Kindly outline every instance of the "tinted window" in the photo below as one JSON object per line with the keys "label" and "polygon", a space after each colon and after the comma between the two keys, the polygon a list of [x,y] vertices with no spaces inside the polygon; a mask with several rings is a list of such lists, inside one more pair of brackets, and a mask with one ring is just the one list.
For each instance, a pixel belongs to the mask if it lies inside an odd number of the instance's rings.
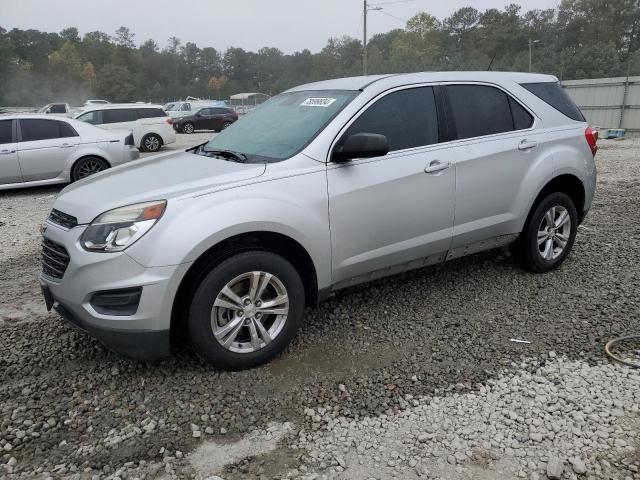
{"label": "tinted window", "polygon": [[521,84],[523,87],[571,119],[582,122],[586,120],[579,109],[558,82],[545,82],[543,83],[529,83]]}
{"label": "tinted window", "polygon": [[533,116],[528,112],[516,101],[513,98],[509,97],[509,101],[513,118],[513,125],[515,130],[520,130],[529,128],[533,123]]}
{"label": "tinted window", "polygon": [[211,115],[215,112],[212,111],[215,109],[207,108],[203,108],[198,111],[199,114],[204,115]]}
{"label": "tinted window", "polygon": [[166,117],[166,116],[165,112],[161,109],[157,108],[145,108],[143,109],[138,109],[137,114],[138,112],[138,118],[147,118]]}
{"label": "tinted window", "polygon": [[54,104],[49,108],[50,113],[66,113],[66,106],[63,104]]}
{"label": "tinted window", "polygon": [[438,133],[437,114],[433,90],[430,86],[397,91],[387,95],[374,103],[350,126],[343,136],[342,141],[351,135],[358,133],[373,133],[385,135],[389,143],[390,151],[398,150],[438,143]]}
{"label": "tinted window", "polygon": [[12,120],[2,120],[0,123],[0,144],[12,143]]}
{"label": "tinted window", "polygon": [[213,114],[227,114],[229,113],[227,109],[223,108],[212,108]]}
{"label": "tinted window", "polygon": [[131,122],[137,120],[137,114],[135,109],[109,109],[103,111],[103,123],[107,124],[110,123]]}
{"label": "tinted window", "polygon": [[24,142],[59,138],[59,122],[51,120],[33,119],[20,119],[21,140]]}
{"label": "tinted window", "polygon": [[88,112],[81,115],[76,119],[95,125],[99,125],[104,123],[103,118],[103,111],[99,110]]}
{"label": "tinted window", "polygon": [[508,98],[504,92],[494,87],[479,85],[449,85],[447,91],[457,131],[457,138],[462,139],[494,134],[513,130],[513,123]]}
{"label": "tinted window", "polygon": [[60,134],[60,138],[63,138],[79,136],[78,134],[72,126],[65,122],[56,122],[59,124]]}

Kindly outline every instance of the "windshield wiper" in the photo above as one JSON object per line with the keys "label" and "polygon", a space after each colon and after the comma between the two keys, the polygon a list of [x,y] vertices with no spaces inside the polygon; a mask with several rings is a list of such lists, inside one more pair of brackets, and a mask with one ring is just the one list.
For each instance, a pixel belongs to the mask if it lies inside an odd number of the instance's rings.
{"label": "windshield wiper", "polygon": [[241,163],[245,163],[248,157],[244,154],[240,152],[236,152],[231,150],[209,150],[203,147],[202,150],[205,153],[226,158],[234,159],[236,161]]}

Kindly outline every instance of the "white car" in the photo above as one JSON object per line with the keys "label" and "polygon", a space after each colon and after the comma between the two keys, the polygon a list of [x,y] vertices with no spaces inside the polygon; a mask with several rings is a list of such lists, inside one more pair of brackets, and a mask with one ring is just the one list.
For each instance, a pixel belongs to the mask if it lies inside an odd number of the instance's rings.
{"label": "white car", "polygon": [[96,99],[90,99],[85,102],[84,106],[99,105],[109,104],[112,102],[106,101],[108,100]]}
{"label": "white car", "polygon": [[106,169],[139,158],[139,153],[134,144],[132,134],[127,130],[107,131],[66,117],[47,114],[25,114],[0,116],[0,190],[23,187],[65,183],[77,180]]}
{"label": "white car", "polygon": [[133,132],[135,145],[142,151],[156,152],[164,145],[176,142],[176,135],[173,129],[173,119],[165,113],[161,105],[121,104],[111,104],[107,105],[94,105],[85,109],[74,118],[107,129],[127,129]]}

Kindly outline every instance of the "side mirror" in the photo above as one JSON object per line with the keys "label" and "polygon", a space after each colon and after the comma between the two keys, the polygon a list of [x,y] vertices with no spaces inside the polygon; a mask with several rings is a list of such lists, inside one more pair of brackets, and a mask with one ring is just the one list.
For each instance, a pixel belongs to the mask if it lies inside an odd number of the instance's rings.
{"label": "side mirror", "polygon": [[378,134],[368,133],[359,133],[349,136],[343,144],[334,148],[332,155],[332,161],[337,162],[344,162],[358,158],[369,158],[383,156],[389,152],[389,145],[386,136]]}

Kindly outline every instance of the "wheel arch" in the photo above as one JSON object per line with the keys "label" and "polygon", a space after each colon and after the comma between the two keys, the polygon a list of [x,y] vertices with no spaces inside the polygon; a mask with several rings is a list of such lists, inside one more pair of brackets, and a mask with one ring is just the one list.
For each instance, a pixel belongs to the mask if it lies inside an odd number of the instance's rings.
{"label": "wheel arch", "polygon": [[318,282],[316,269],[311,257],[305,248],[293,238],[280,233],[269,231],[253,231],[235,235],[218,242],[203,253],[195,260],[180,282],[173,304],[171,314],[171,325],[172,337],[183,335],[186,331],[185,327],[188,316],[188,309],[196,289],[200,282],[211,268],[230,255],[251,250],[264,250],[280,255],[291,263],[301,276],[305,290],[305,301],[307,306],[315,306],[319,300]]}
{"label": "wheel arch", "polygon": [[586,189],[581,179],[575,175],[568,173],[564,173],[553,178],[544,185],[531,205],[529,211],[525,224],[527,225],[537,205],[549,194],[555,192],[559,192],[566,193],[574,202],[578,216],[578,225],[582,222],[585,214],[584,207],[585,207]]}

